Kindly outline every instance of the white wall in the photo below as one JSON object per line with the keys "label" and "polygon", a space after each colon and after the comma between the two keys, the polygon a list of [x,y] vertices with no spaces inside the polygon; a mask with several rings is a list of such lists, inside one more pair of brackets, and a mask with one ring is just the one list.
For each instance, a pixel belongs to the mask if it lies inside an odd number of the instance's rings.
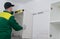
{"label": "white wall", "polygon": [[2,0],[4,1],[0,0],[0,11],[3,11],[4,9],[3,4],[4,6],[4,3],[8,0]]}

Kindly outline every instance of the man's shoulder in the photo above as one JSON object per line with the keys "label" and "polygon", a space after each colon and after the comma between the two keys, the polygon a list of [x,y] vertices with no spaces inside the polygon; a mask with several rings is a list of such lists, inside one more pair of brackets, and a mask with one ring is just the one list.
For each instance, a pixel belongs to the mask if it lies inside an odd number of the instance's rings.
{"label": "man's shoulder", "polygon": [[13,16],[9,13],[7,12],[0,12],[0,17],[4,17],[4,18],[8,19]]}
{"label": "man's shoulder", "polygon": [[6,12],[0,12],[0,14],[7,15],[8,16],[12,16],[10,13]]}

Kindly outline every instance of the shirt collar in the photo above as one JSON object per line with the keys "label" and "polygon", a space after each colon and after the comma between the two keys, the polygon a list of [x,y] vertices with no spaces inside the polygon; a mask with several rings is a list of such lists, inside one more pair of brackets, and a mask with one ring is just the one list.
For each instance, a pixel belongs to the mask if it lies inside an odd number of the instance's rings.
{"label": "shirt collar", "polygon": [[10,12],[6,10],[2,11],[5,12],[9,13],[13,15],[13,11],[11,12]]}
{"label": "shirt collar", "polygon": [[12,13],[6,10],[2,11],[5,12]]}

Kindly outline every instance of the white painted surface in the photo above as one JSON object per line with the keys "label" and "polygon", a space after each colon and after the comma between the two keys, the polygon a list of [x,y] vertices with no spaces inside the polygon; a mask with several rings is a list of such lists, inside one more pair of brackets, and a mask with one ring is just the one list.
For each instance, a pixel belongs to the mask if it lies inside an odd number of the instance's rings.
{"label": "white painted surface", "polygon": [[49,39],[48,34],[49,36],[49,16],[48,12],[44,12],[43,14],[40,14],[33,16],[34,20],[33,21],[33,27],[34,25],[33,30],[33,39]]}
{"label": "white painted surface", "polygon": [[60,19],[60,7],[56,5],[52,5],[52,9],[53,8],[51,12],[51,18],[50,16],[51,20],[52,21],[59,21]]}
{"label": "white painted surface", "polygon": [[51,7],[53,8],[51,12],[50,17],[51,21],[50,19],[51,22],[50,27],[50,34],[53,36],[49,38],[52,39],[60,39],[60,4],[59,6],[60,2],[56,2],[58,3],[53,3]]}
{"label": "white painted surface", "polygon": [[60,24],[51,24],[50,29],[50,34],[53,36],[49,39],[60,39]]}
{"label": "white painted surface", "polygon": [[[25,12],[24,12],[24,21],[23,24],[25,24],[27,27],[26,27],[26,30],[24,30],[23,38],[30,38],[33,37],[33,39],[45,39],[45,35],[47,35],[46,37],[46,39],[49,39],[47,37],[48,36],[48,31],[49,31],[49,24],[48,23],[49,23],[49,14],[50,12],[49,12],[50,11],[49,8],[50,8],[50,5],[52,3],[58,2],[59,0],[26,0],[26,1],[25,0],[20,0],[18,1],[18,0],[7,0],[8,1],[12,2],[14,4],[16,5],[15,7],[14,10],[17,10],[17,9],[25,9]],[[40,15],[33,16],[33,23],[32,23],[32,13],[37,13],[41,11],[44,11],[44,13]],[[3,8],[3,5],[6,0],[4,0],[2,1],[2,0],[0,0],[0,11],[2,11],[4,8]],[[42,33],[45,32],[45,34],[44,35],[42,34],[42,36],[40,35]],[[43,14],[46,13],[45,11],[48,11],[47,14]],[[32,28],[33,28],[33,34],[32,34]],[[45,20],[42,19],[47,18]],[[33,27],[32,27],[32,24],[33,24]],[[37,28],[37,25],[38,25],[38,28]],[[41,21],[39,22],[39,21]],[[43,24],[43,23],[45,23]],[[43,29],[43,28],[45,28]],[[34,35],[32,36],[32,35]],[[37,36],[37,35],[39,35]],[[21,1],[21,2],[20,2]],[[48,29],[48,30],[47,30]],[[37,30],[38,30],[38,31]],[[46,33],[47,33],[47,34]],[[44,37],[44,38],[43,38]]]}

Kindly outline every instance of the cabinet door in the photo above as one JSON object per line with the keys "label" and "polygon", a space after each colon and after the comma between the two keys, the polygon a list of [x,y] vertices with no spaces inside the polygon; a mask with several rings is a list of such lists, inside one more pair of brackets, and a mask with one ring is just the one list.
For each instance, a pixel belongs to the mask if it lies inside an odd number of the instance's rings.
{"label": "cabinet door", "polygon": [[[12,34],[12,39],[22,39],[22,31],[24,30],[18,31],[14,31],[13,29]],[[14,15],[16,20],[18,23],[18,24],[22,26],[23,24],[23,13],[19,14],[16,14]]]}
{"label": "cabinet door", "polygon": [[44,12],[40,14],[35,14],[33,17],[33,39],[49,39],[48,35],[49,29],[49,12]]}
{"label": "cabinet door", "polygon": [[22,14],[18,14],[14,15],[16,19],[16,20],[19,24],[23,26],[23,30],[19,31],[15,31],[13,30],[12,34],[15,34],[13,35],[12,35],[12,39],[23,39],[21,38],[25,39],[23,38],[27,39],[31,39],[32,37],[32,14],[28,14],[24,13],[26,14],[23,13]]}

